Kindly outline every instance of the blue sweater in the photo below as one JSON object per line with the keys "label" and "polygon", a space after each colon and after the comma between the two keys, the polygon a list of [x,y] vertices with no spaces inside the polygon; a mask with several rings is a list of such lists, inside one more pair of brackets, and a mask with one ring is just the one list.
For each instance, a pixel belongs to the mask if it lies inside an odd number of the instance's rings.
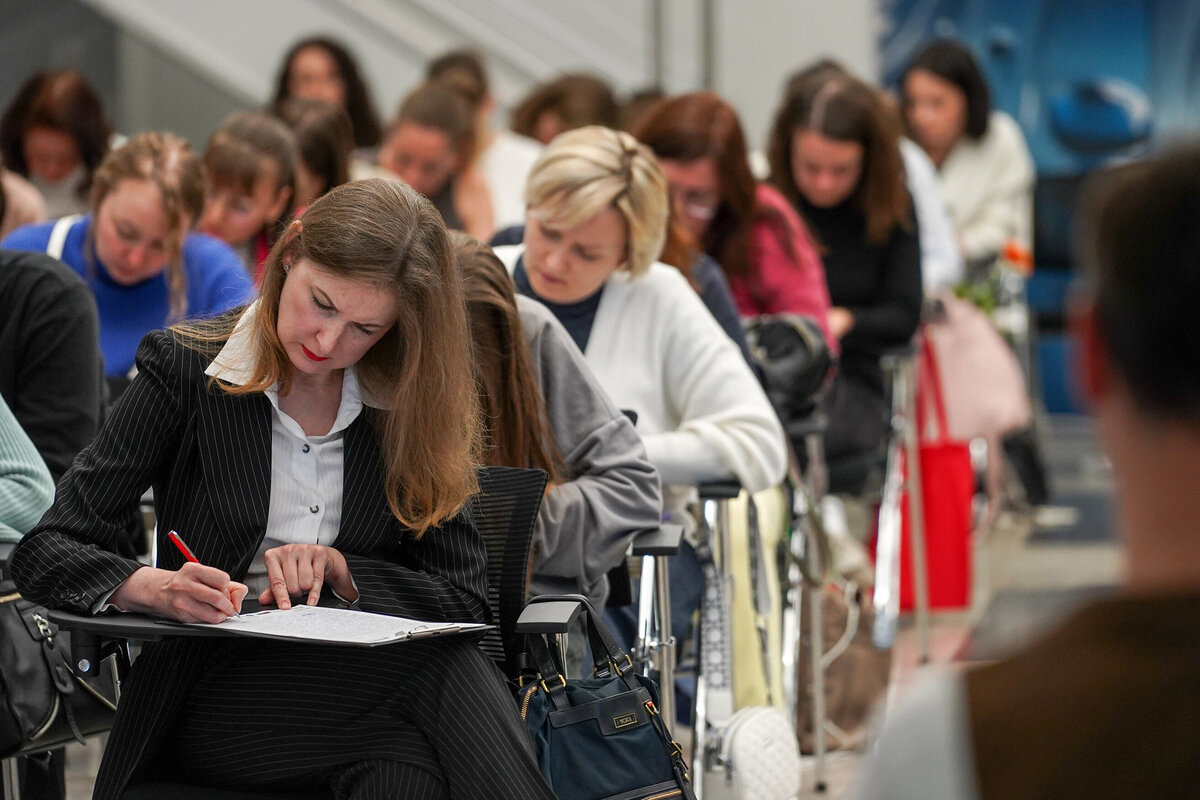
{"label": "blue sweater", "polygon": [[[89,215],[72,226],[64,243],[62,261],[84,279],[95,296],[99,312],[101,349],[107,377],[123,377],[133,368],[135,352],[143,336],[168,324],[169,306],[166,272],[135,285],[123,286],[113,281],[102,263],[95,259],[95,270],[90,270],[84,252],[92,219]],[[222,241],[204,234],[190,233],[185,240],[182,257],[187,283],[187,317],[212,316],[253,300],[254,286],[238,255]],[[46,252],[54,221],[18,228],[0,243],[3,249]]]}

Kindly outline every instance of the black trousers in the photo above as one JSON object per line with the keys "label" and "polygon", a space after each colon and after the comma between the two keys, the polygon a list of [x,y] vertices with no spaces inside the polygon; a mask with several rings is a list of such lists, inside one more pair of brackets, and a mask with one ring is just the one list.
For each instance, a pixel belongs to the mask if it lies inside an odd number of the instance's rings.
{"label": "black trousers", "polygon": [[231,789],[259,790],[331,787],[339,800],[378,798],[554,798],[539,771],[528,736],[510,692],[494,663],[467,637],[450,638],[372,648],[336,647],[264,640],[234,641],[215,648],[201,680],[196,684],[164,747],[162,762],[191,782]]}

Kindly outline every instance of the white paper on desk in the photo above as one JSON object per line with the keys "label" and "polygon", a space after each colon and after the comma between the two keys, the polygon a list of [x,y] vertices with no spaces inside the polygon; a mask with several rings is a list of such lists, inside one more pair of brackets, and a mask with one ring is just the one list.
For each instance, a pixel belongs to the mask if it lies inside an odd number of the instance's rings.
{"label": "white paper on desk", "polygon": [[490,626],[482,624],[426,622],[403,617],[385,615],[347,609],[300,605],[296,605],[287,610],[271,609],[230,618],[214,626],[206,623],[190,623],[200,627],[218,627],[224,632],[253,636],[344,644],[375,645],[431,636],[466,632],[485,629]]}

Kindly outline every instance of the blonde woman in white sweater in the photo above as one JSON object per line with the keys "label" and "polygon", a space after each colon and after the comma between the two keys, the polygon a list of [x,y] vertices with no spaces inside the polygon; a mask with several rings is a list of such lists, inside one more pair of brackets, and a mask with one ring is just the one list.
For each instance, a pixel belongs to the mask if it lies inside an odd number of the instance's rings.
{"label": "blonde woman in white sweater", "polygon": [[619,408],[637,412],[637,425],[650,461],[661,474],[667,515],[682,519],[682,509],[695,483],[734,478],[750,491],[765,489],[783,479],[786,458],[783,432],[768,401],[736,346],[717,324],[679,270],[655,262],[664,241],[668,214],[668,184],[651,152],[627,134],[592,125],[559,136],[547,147],[531,172],[526,187],[527,218],[523,244],[497,248],[496,252],[512,272],[519,292],[542,301],[568,329],[600,383]]}

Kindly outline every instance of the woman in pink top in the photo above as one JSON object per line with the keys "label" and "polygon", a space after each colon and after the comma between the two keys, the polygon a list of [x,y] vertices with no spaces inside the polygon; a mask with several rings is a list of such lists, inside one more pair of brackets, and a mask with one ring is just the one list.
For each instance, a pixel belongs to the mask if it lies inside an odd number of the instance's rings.
{"label": "woman in pink top", "polygon": [[811,236],[793,208],[774,188],[756,182],[749,168],[744,136],[736,112],[714,92],[698,92],[668,98],[648,111],[633,133],[656,153],[668,179],[674,211],[702,243],[706,253],[718,261],[727,276],[741,315],[792,313],[810,317],[819,323],[832,348],[837,343],[829,334],[826,319],[830,304],[824,269]]}

